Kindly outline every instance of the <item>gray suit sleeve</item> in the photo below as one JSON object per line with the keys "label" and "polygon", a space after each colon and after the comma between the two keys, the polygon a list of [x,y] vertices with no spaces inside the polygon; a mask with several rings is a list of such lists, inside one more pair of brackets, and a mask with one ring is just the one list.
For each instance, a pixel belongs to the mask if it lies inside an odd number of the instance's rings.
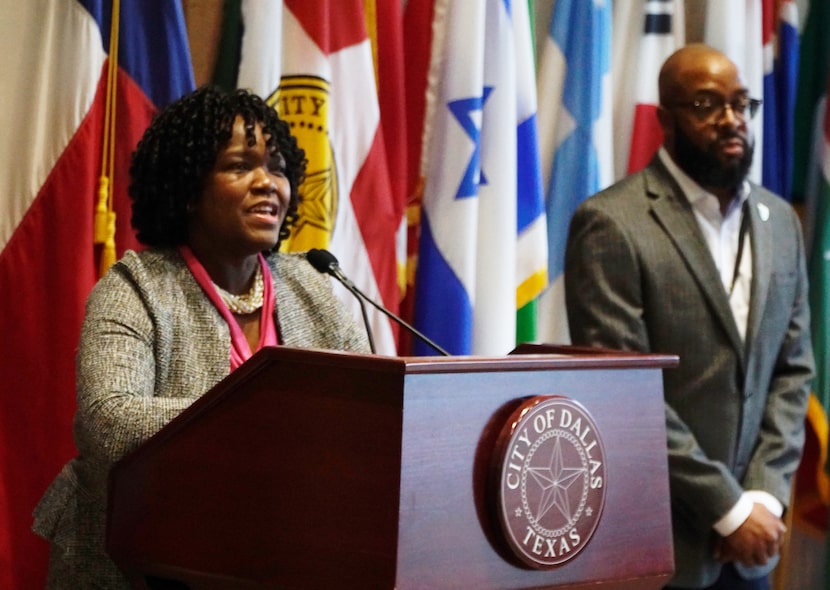
{"label": "gray suit sleeve", "polygon": [[77,356],[77,385],[78,409],[75,422],[76,436],[83,447],[90,445],[95,453],[115,461],[148,438],[177,415],[193,401],[192,397],[160,397],[155,395],[157,371],[154,352],[154,339],[156,335],[151,319],[131,281],[115,267],[96,286],[89,298]]}

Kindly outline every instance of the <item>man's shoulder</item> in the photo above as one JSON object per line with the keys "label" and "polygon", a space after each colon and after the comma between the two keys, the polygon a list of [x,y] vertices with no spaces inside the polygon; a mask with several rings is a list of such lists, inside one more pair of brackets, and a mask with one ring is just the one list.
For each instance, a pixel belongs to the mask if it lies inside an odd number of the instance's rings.
{"label": "man's shoulder", "polygon": [[655,186],[664,182],[657,171],[650,166],[642,170],[630,174],[604,189],[591,196],[582,203],[585,208],[597,207],[606,208],[629,208],[634,206],[638,203],[646,204],[650,193],[654,191]]}
{"label": "man's shoulder", "polygon": [[[760,185],[750,182],[750,197],[757,203],[759,210],[764,219],[770,219],[774,221],[797,219],[799,218],[798,213],[795,209],[792,204],[776,193]],[[761,210],[766,208],[766,212]]]}
{"label": "man's shoulder", "polygon": [[755,196],[758,201],[780,210],[793,210],[792,204],[776,193],[763,186],[751,181],[749,182],[750,190],[750,194]]}

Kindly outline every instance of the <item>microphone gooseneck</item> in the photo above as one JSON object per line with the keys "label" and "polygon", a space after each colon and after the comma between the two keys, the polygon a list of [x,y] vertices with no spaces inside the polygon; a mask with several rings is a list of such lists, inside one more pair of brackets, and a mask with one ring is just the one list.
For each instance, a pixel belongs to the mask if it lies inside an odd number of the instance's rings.
{"label": "microphone gooseneck", "polygon": [[321,273],[330,274],[345,286],[359,301],[372,351],[375,352],[371,329],[363,302],[366,301],[432,348],[444,356],[450,356],[450,353],[441,347],[404,320],[368,297],[354,285],[352,281],[347,278],[340,268],[336,257],[327,250],[317,249],[310,249],[306,255],[307,259],[312,266]]}
{"label": "microphone gooseneck", "polygon": [[306,253],[306,257],[309,263],[319,272],[333,276],[341,282],[357,299],[360,307],[371,352],[376,354],[376,349],[371,328],[362,293],[356,287],[353,283],[343,276],[339,269],[338,261],[328,250],[312,249]]}

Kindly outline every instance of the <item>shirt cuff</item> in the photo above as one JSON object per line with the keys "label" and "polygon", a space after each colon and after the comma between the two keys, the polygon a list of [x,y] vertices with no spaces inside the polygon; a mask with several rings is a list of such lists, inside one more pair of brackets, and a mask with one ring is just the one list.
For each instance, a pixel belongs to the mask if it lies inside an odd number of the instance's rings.
{"label": "shirt cuff", "polygon": [[713,527],[717,533],[723,537],[729,536],[734,532],[744,523],[751,513],[754,503],[758,503],[764,506],[773,514],[780,518],[783,513],[783,506],[776,498],[767,492],[756,490],[751,490],[743,493],[738,501],[729,512],[716,522]]}
{"label": "shirt cuff", "polygon": [[764,505],[770,512],[779,518],[782,517],[784,510],[783,506],[780,501],[771,494],[767,492],[759,490],[750,490],[743,493],[747,496],[754,502]]}

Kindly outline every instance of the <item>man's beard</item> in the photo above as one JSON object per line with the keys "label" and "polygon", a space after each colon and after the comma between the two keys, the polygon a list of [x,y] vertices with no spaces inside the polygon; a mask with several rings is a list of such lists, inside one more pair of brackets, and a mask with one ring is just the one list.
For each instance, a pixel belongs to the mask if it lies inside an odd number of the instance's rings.
{"label": "man's beard", "polygon": [[[751,166],[754,152],[754,142],[748,139],[744,143],[744,153],[741,159],[731,164],[724,164],[717,156],[712,149],[701,149],[694,145],[687,135],[678,127],[675,132],[675,153],[678,165],[694,180],[703,187],[732,190],[736,190],[746,177]],[[728,139],[722,136],[719,140]]]}

